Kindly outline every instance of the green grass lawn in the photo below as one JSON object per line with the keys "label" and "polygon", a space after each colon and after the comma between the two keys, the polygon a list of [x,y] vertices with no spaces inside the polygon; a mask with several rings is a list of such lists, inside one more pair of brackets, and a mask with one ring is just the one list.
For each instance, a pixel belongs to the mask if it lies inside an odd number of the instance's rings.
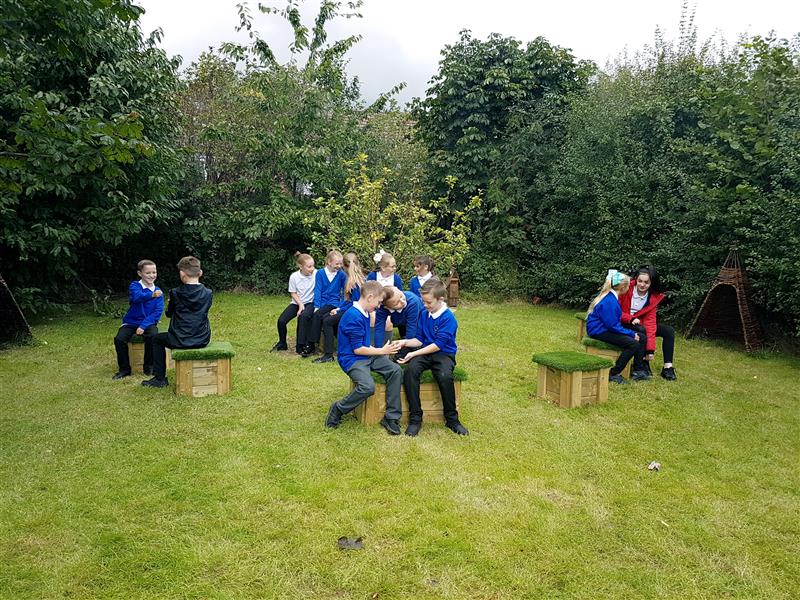
{"label": "green grass lawn", "polygon": [[[800,360],[782,355],[749,356],[730,347],[700,340],[677,340],[677,383],[660,380],[610,389],[608,404],[567,411],[536,397],[535,352],[578,348],[574,312],[520,304],[470,304],[459,308],[459,364],[469,371],[460,416],[472,435],[462,439],[440,426],[426,425],[418,438],[389,437],[380,426],[362,427],[349,416],[337,431],[322,427],[329,405],[348,390],[348,379],[335,364],[317,365],[286,353],[269,353],[285,298],[218,294],[211,314],[214,337],[235,344],[232,394],[195,399],[174,396],[173,389],[142,389],[139,376],[113,383],[115,320],[79,312],[35,327],[38,345],[0,352],[0,598],[175,598],[234,599],[265,598],[798,598],[800,581]],[[364,550],[342,551],[336,547],[339,536],[363,536]],[[659,473],[646,469],[654,459],[663,465]]]}

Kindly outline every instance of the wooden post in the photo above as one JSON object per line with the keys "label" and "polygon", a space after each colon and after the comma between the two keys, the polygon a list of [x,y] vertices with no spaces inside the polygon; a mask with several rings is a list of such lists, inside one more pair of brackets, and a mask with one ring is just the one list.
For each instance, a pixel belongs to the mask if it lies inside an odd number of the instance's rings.
{"label": "wooden post", "polygon": [[447,285],[447,304],[449,308],[458,307],[459,297],[460,280],[457,272],[454,267],[451,272]]}

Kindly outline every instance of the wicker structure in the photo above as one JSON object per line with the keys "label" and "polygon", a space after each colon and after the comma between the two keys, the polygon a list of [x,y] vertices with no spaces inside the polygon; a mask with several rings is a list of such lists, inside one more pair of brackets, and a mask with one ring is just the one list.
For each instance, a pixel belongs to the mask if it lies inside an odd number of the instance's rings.
{"label": "wicker structure", "polygon": [[0,343],[22,343],[32,338],[32,333],[29,325],[6,283],[0,274]]}
{"label": "wicker structure", "polygon": [[712,338],[722,338],[742,342],[748,352],[764,347],[764,336],[762,327],[757,318],[755,306],[752,301],[750,285],[737,251],[731,250],[687,332],[686,337],[702,335]]}

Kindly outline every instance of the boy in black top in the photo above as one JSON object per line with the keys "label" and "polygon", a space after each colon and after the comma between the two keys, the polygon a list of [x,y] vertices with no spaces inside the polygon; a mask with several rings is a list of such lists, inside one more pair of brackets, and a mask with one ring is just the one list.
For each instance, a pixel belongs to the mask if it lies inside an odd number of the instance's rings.
{"label": "boy in black top", "polygon": [[211,334],[208,313],[212,303],[212,292],[198,281],[202,274],[199,260],[191,255],[181,259],[177,265],[183,285],[170,291],[165,315],[171,319],[168,332],[160,333],[153,338],[153,378],[142,382],[142,385],[150,387],[165,387],[169,384],[166,375],[166,348],[180,349],[203,348],[210,342]]}

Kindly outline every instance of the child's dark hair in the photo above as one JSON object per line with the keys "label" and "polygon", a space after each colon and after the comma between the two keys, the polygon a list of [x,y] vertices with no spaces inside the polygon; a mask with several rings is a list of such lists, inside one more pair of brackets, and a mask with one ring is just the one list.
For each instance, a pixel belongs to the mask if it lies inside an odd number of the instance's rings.
{"label": "child's dark hair", "polygon": [[418,255],[413,259],[413,264],[416,265],[426,266],[429,272],[433,273],[433,260],[431,256],[427,255]]}
{"label": "child's dark hair", "polygon": [[186,256],[181,258],[177,265],[178,269],[190,277],[199,277],[202,272],[200,260],[193,256]]}
{"label": "child's dark hair", "polygon": [[147,266],[156,266],[155,262],[149,259],[143,259],[138,262],[137,267],[137,271],[140,272]]}
{"label": "child's dark hair", "polygon": [[445,286],[439,278],[431,278],[421,287],[420,292],[421,295],[431,295],[438,300],[444,299],[446,295],[446,290]]}
{"label": "child's dark hair", "polygon": [[663,293],[663,288],[658,274],[655,268],[651,265],[642,265],[636,269],[636,270],[631,276],[632,282],[635,282],[640,274],[648,274],[651,283],[650,290],[655,293]]}
{"label": "child's dark hair", "polygon": [[297,265],[299,267],[305,264],[310,260],[313,261],[313,257],[310,255],[305,253],[301,253],[297,250],[293,255]]}

